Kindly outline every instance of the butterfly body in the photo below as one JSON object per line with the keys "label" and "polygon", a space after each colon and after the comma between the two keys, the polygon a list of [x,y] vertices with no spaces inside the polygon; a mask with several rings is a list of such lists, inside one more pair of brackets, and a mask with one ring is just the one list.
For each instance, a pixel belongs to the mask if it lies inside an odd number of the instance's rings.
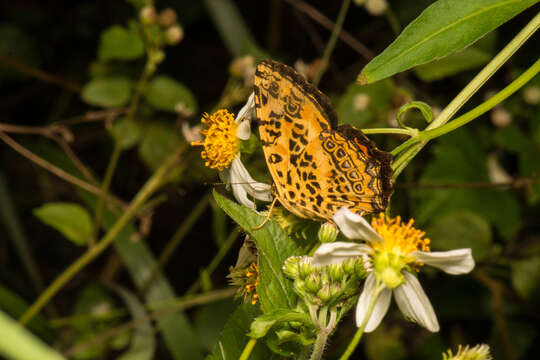
{"label": "butterfly body", "polygon": [[267,164],[274,182],[275,194],[282,205],[291,212],[300,217],[331,221],[334,214],[342,207],[348,207],[351,211],[361,214],[382,211],[386,208],[391,191],[391,155],[377,149],[369,139],[359,130],[347,125],[337,126],[337,117],[328,98],[313,86],[291,68],[275,61],[264,60],[257,66],[254,83],[256,116],[259,124],[259,132]]}

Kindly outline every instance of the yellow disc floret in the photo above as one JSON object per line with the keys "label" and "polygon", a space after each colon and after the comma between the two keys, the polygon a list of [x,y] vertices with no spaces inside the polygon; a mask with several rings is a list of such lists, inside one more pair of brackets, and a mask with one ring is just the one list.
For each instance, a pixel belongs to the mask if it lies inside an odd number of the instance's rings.
{"label": "yellow disc floret", "polygon": [[411,253],[415,251],[430,251],[429,245],[431,241],[427,238],[423,238],[426,233],[413,227],[414,220],[412,219],[406,223],[402,222],[399,216],[393,219],[381,214],[380,216],[372,219],[372,227],[382,238],[383,242],[373,241],[369,243],[375,252],[373,257],[375,274],[390,288],[394,288],[403,283],[404,279],[401,273],[402,269],[416,270],[424,264],[417,261]]}
{"label": "yellow disc floret", "polygon": [[203,146],[204,150],[201,153],[202,158],[206,160],[205,163],[206,166],[221,171],[229,166],[238,151],[239,143],[236,133],[237,129],[237,125],[234,120],[234,116],[227,110],[223,109],[217,111],[210,115],[205,113],[201,121],[207,127],[199,133],[205,136],[204,141],[192,142],[191,145],[196,146]]}

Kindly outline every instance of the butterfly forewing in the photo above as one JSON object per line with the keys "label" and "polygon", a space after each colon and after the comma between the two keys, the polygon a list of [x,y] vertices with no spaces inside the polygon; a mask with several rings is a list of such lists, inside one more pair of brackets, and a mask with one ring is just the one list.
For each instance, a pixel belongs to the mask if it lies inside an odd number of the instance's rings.
{"label": "butterfly forewing", "polygon": [[270,60],[265,60],[257,66],[254,83],[256,111],[261,141],[267,164],[275,184],[276,195],[284,207],[301,217],[331,220],[336,211],[345,206],[357,213],[375,212],[382,211],[386,205],[391,190],[390,183],[390,155],[380,151],[358,130],[351,127],[337,127],[337,117],[327,97],[307,82],[290,67]]}

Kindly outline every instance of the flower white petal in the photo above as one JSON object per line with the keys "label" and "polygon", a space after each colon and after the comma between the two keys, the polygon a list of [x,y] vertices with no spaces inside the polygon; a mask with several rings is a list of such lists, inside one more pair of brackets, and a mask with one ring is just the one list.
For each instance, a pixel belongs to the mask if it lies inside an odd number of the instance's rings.
{"label": "flower white petal", "polygon": [[440,269],[450,274],[456,275],[469,273],[474,268],[475,264],[474,260],[472,256],[472,252],[470,248],[465,248],[461,249],[457,249],[443,252],[430,252],[416,251],[410,255],[414,256],[419,261]]}
{"label": "flower white petal", "polygon": [[229,169],[223,171],[225,180],[232,188],[233,194],[239,203],[252,209],[255,209],[255,203],[247,197],[250,195],[255,198],[264,201],[272,201],[271,187],[267,184],[257,182],[252,178],[240,159],[238,154],[233,160]]}
{"label": "flower white petal", "polygon": [[372,249],[368,245],[349,242],[334,242],[332,243],[324,243],[317,249],[313,255],[312,262],[313,266],[323,266],[340,263],[351,257],[356,257],[365,254],[371,253]]}
{"label": "flower white petal", "polygon": [[239,122],[245,118],[249,119],[250,121],[251,117],[253,111],[255,107],[254,97],[254,93],[251,93],[246,103],[241,109],[238,113],[238,114],[235,120],[237,122]]}
{"label": "flower white petal", "polygon": [[439,326],[437,318],[430,301],[423,290],[417,278],[409,272],[404,271],[405,283],[395,289],[394,290],[394,296],[397,304],[403,314],[408,318],[416,322],[427,329],[432,332],[439,332]]}
{"label": "flower white petal", "polygon": [[[371,316],[368,321],[364,330],[364,332],[370,332],[376,329],[382,320],[388,310],[390,303],[392,291],[386,287],[379,294],[373,309]],[[364,321],[366,315],[375,290],[376,290],[376,279],[372,272],[367,278],[364,285],[364,288],[359,298],[356,309],[356,321],[357,327],[360,327]]]}
{"label": "flower white petal", "polygon": [[381,242],[384,240],[374,230],[369,223],[361,216],[352,212],[347,208],[343,207],[335,213],[333,219],[345,236],[352,239],[360,239],[375,242]]}
{"label": "flower white petal", "polygon": [[236,132],[236,135],[239,139],[244,140],[248,140],[251,135],[250,121],[248,120],[243,120],[238,124]]}

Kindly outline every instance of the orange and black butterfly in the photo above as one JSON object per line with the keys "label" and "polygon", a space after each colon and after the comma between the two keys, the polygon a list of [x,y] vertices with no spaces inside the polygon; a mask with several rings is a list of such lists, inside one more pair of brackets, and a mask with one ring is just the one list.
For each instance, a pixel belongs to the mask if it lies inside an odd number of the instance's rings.
{"label": "orange and black butterfly", "polygon": [[256,68],[254,83],[255,106],[261,140],[266,161],[275,185],[275,195],[282,205],[291,212],[300,217],[332,221],[333,216],[340,208],[345,207],[358,214],[381,212],[387,207],[392,188],[391,183],[391,155],[378,149],[360,130],[348,125],[337,125],[337,116],[327,96],[310,84],[293,69],[281,63],[270,60],[263,60]]}

